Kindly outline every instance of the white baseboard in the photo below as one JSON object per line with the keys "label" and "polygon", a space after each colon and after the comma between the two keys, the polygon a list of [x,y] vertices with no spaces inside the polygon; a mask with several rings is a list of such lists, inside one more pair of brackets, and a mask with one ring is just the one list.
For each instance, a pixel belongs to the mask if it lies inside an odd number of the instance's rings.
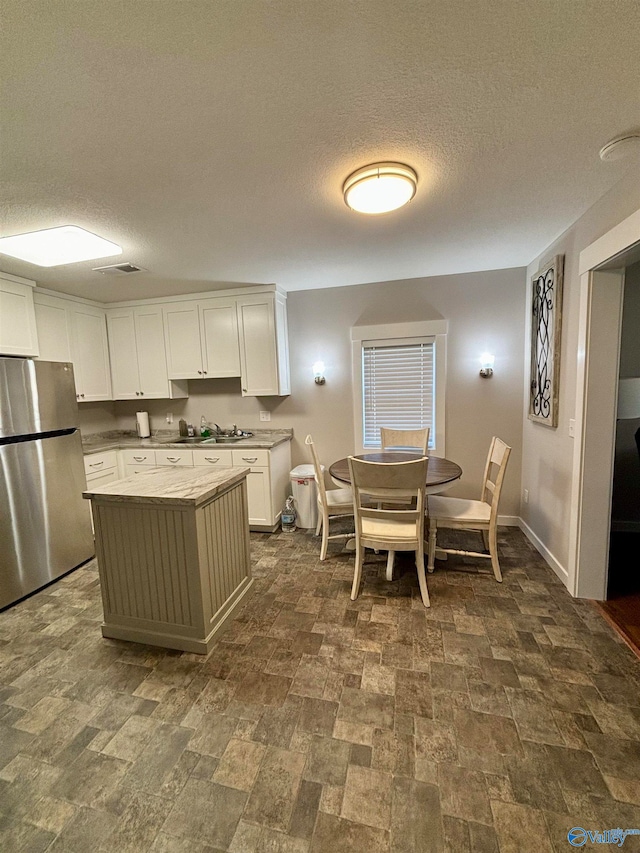
{"label": "white baseboard", "polygon": [[510,516],[498,515],[498,526],[504,526],[519,527],[521,521],[519,517],[515,516]]}
{"label": "white baseboard", "polygon": [[568,589],[568,572],[549,550],[529,526],[519,517],[518,525],[525,535]]}

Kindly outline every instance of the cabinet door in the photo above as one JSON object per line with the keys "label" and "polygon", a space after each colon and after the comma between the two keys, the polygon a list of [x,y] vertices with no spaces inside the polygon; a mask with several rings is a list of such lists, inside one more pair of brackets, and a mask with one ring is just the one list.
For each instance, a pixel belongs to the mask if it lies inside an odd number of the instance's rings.
{"label": "cabinet door", "polygon": [[200,338],[198,307],[197,302],[186,302],[167,305],[163,309],[168,375],[170,379],[203,378],[203,371]]}
{"label": "cabinet door", "polygon": [[141,383],[139,376],[138,354],[135,336],[134,312],[130,309],[109,311],[107,315],[107,323],[111,369],[112,388],[113,398],[117,400],[134,399],[140,396]]}
{"label": "cabinet door", "polygon": [[141,396],[145,398],[153,398],[166,399],[170,396],[168,378],[162,313],[159,306],[145,306],[134,309],[135,325]]}
{"label": "cabinet door", "polygon": [[242,297],[238,299],[238,317],[239,321],[242,391],[243,396],[266,396],[279,394],[278,381],[275,322],[273,298],[258,295],[254,297]]}
{"label": "cabinet door", "polygon": [[109,357],[105,314],[98,309],[73,303],[71,311],[72,339],[72,347],[74,370],[79,401],[96,401],[112,399],[111,392]]}
{"label": "cabinet door", "polygon": [[251,468],[247,478],[247,488],[249,521],[249,525],[272,526],[270,492],[269,468]]}
{"label": "cabinet door", "polygon": [[68,302],[43,294],[35,293],[34,298],[35,317],[40,353],[39,358],[47,361],[72,362],[71,330],[68,309]]}
{"label": "cabinet door", "polygon": [[238,323],[235,299],[227,299],[220,298],[199,302],[200,318],[200,329],[202,345],[203,369],[204,375],[208,377],[231,377],[240,376],[240,364]]}
{"label": "cabinet door", "polygon": [[39,352],[35,319],[33,295],[33,286],[4,278],[0,278],[0,353],[5,355],[24,356],[38,356]]}

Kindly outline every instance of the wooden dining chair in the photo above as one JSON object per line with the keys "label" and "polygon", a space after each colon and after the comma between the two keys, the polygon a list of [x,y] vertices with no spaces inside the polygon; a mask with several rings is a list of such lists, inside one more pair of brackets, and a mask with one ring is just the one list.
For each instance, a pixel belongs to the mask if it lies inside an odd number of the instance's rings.
{"label": "wooden dining chair", "polygon": [[[353,494],[356,543],[356,554],[351,599],[355,600],[358,596],[366,547],[375,551],[414,551],[419,584],[424,607],[430,606],[425,573],[424,554],[425,492],[428,457],[403,462],[381,463],[360,460],[350,455],[349,464]],[[402,508],[389,506],[387,502],[403,498],[407,503]]]}
{"label": "wooden dining chair", "polygon": [[427,456],[430,432],[430,428],[415,429],[409,430],[380,427],[381,441],[381,449],[385,450],[403,448],[415,448]]}
{"label": "wooden dining chair", "polygon": [[[429,540],[428,549],[428,571],[433,573],[436,548],[448,554],[452,554],[491,559],[494,574],[497,581],[502,581],[497,548],[497,528],[499,500],[511,448],[495,435],[492,439],[486,462],[480,498],[476,500],[435,495],[429,495],[427,502]],[[442,528],[478,531],[482,533],[484,546],[488,553],[446,548],[437,544],[437,530]]]}
{"label": "wooden dining chair", "polygon": [[314,469],[314,473],[317,491],[318,520],[315,532],[317,536],[322,532],[320,560],[324,561],[327,555],[328,541],[341,538],[353,538],[353,533],[330,534],[330,522],[332,518],[354,516],[353,494],[351,489],[326,489],[324,479],[324,471],[319,459],[315,444],[311,435],[306,435],[305,444],[310,447]]}

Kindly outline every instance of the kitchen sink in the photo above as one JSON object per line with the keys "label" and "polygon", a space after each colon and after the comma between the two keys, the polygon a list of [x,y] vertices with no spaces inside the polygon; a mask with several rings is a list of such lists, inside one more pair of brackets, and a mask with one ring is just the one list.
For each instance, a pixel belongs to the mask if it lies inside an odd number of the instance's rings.
{"label": "kitchen sink", "polygon": [[236,443],[250,437],[253,434],[249,433],[248,434],[238,435],[232,435],[222,434],[209,437],[199,436],[185,436],[173,439],[171,443],[202,444]]}

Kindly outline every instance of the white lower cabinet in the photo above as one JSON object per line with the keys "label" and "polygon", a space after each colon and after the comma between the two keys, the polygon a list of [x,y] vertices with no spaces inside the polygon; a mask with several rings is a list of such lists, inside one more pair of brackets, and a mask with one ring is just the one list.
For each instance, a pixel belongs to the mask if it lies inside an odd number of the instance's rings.
{"label": "white lower cabinet", "polygon": [[175,467],[186,466],[193,466],[193,456],[191,451],[183,451],[170,450],[166,451],[155,451],[156,465],[159,466]]}
{"label": "white lower cabinet", "polygon": [[199,449],[193,452],[193,456],[194,466],[207,466],[230,467],[233,465],[232,451],[228,449],[223,449],[219,450],[215,449],[211,450]]}
{"label": "white lower cabinet", "polygon": [[[248,468],[247,485],[249,517],[250,528],[257,530],[275,530],[279,522],[280,514],[289,491],[289,475],[291,467],[291,455],[290,442],[285,442],[270,449],[243,449],[218,448],[214,445],[184,450],[169,448],[165,450],[129,449],[119,451],[121,475],[126,477],[144,472],[152,467],[235,467]],[[87,479],[109,473],[109,478],[99,482],[108,482],[119,477],[116,456],[117,451],[85,455],[85,468]]]}
{"label": "white lower cabinet", "polygon": [[[87,487],[102,486],[119,479],[118,452],[114,450],[85,455],[84,460],[84,465]],[[91,516],[92,529],[93,531],[93,516]]]}
{"label": "white lower cabinet", "polygon": [[156,466],[155,451],[135,450],[122,450],[120,453],[121,467],[124,478],[144,471]]}

